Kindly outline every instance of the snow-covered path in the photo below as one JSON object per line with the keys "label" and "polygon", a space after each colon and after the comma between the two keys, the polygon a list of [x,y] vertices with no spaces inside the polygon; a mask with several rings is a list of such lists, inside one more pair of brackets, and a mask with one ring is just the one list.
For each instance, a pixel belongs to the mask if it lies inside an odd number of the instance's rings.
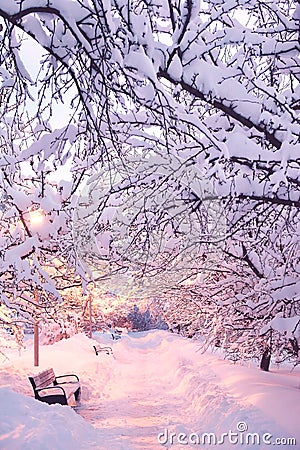
{"label": "snow-covered path", "polygon": [[[246,396],[251,392],[252,381],[249,385],[249,372],[255,379],[256,388],[254,392],[259,399],[261,391],[268,395],[263,385],[273,375],[260,372],[257,368],[250,369],[245,367],[233,366],[227,362],[219,361],[217,365],[215,356],[201,354],[196,343],[168,333],[155,332],[151,333],[141,333],[125,337],[114,345],[114,357],[103,354],[99,355],[97,371],[101,373],[101,366],[110,364],[110,373],[103,386],[100,396],[87,398],[79,410],[80,415],[102,431],[110,443],[110,448],[142,450],[160,448],[157,435],[164,433],[159,440],[163,443],[168,438],[166,446],[175,449],[188,447],[178,442],[178,433],[184,433],[189,436],[193,433],[214,433],[219,440],[222,433],[239,431],[237,427],[245,425],[251,433],[271,433],[277,436],[287,437],[288,430],[281,425],[280,414],[272,414],[272,409],[266,415],[266,405],[253,404]],[[296,431],[299,415],[284,423],[291,433]],[[290,388],[289,396],[285,396],[288,406],[294,399],[295,392]],[[248,380],[238,388],[237,383],[242,377],[243,371]],[[236,389],[232,391],[227,381],[235,375],[234,385]],[[294,388],[299,387],[299,375],[295,374]],[[252,448],[269,448],[261,444]],[[176,433],[175,438],[169,438],[172,432]],[[105,344],[101,335],[97,339]],[[293,379],[289,373],[288,382]],[[296,393],[300,399],[300,389]],[[270,398],[275,393],[269,391]],[[221,376],[223,367],[225,377]],[[222,387],[222,378],[225,383]]]}
{"label": "snow-covered path", "polygon": [[[164,331],[153,331],[124,335],[118,342],[113,342],[109,334],[95,334],[94,339],[103,344],[113,346],[113,356],[102,353],[96,356],[91,346],[96,342],[81,334],[49,346],[42,346],[40,368],[53,367],[57,374],[77,373],[81,379],[82,393],[81,405],[74,410],[66,406],[44,404],[33,399],[27,377],[32,371],[32,349],[30,345],[21,357],[11,354],[11,360],[0,364],[0,404],[6,406],[1,410],[0,423],[0,450],[125,450],[194,449],[201,450],[219,446],[226,449],[269,449],[277,438],[296,438],[296,445],[276,445],[276,448],[300,449],[299,419],[300,415],[300,373],[296,369],[293,373],[274,370],[269,373],[262,372],[256,367],[246,367],[232,364],[219,358],[214,354],[200,354],[198,343]],[[206,444],[195,445],[198,439],[202,439],[205,433],[212,433],[206,439]],[[244,443],[249,434],[251,445]],[[255,442],[251,441],[253,433],[257,433]],[[267,441],[263,443],[263,436],[267,436]]]}
{"label": "snow-covered path", "polygon": [[[111,369],[110,376],[104,384],[99,399],[92,398],[84,402],[78,410],[81,416],[98,428],[105,430],[106,436],[111,435],[112,439],[126,444],[123,448],[153,449],[153,445],[158,442],[157,437],[166,427],[173,428],[173,424],[186,422],[186,411],[189,406],[188,401],[182,397],[180,390],[176,393],[177,380],[170,360],[167,356],[167,347],[162,354],[161,348],[162,343],[149,342],[148,337],[127,340],[125,344],[125,339],[114,346],[114,359],[110,360]],[[99,369],[101,372],[101,365],[110,357],[102,353],[99,357]]]}

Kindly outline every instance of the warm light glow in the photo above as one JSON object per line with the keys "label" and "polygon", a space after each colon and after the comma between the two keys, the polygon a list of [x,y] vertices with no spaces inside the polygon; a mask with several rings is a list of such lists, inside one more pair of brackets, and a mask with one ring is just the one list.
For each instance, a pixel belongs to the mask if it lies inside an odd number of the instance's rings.
{"label": "warm light glow", "polygon": [[44,221],[44,215],[42,211],[43,210],[37,209],[39,210],[34,210],[29,212],[29,218],[31,225],[36,226],[42,225]]}

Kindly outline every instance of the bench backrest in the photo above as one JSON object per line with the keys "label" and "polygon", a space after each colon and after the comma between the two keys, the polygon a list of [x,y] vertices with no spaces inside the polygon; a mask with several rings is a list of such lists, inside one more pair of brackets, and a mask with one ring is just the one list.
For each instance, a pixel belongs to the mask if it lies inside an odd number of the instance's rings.
{"label": "bench backrest", "polygon": [[51,367],[51,369],[47,369],[31,377],[29,377],[29,379],[34,389],[37,389],[46,387],[50,385],[55,381],[55,376],[54,371]]}

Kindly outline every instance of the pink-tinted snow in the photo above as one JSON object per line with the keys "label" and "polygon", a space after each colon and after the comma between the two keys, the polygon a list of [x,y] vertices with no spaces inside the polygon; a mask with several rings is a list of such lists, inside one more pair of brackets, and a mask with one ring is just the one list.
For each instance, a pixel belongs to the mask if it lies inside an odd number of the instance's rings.
{"label": "pink-tinted snow", "polygon": [[[152,331],[141,333],[124,334],[120,340],[114,342],[110,335],[97,333],[92,340],[81,334],[49,346],[40,346],[40,368],[34,368],[31,340],[27,341],[27,348],[18,355],[17,351],[9,350],[9,360],[2,359],[0,366],[0,449],[11,450],[63,449],[106,450],[152,450],[162,448],[176,449],[220,447],[226,449],[265,449],[274,447],[273,442],[278,438],[296,438],[296,445],[275,445],[286,448],[300,448],[300,372],[297,367],[293,371],[272,367],[269,373],[263,372],[253,364],[249,367],[231,363],[212,353],[201,354],[198,343],[164,331]],[[75,408],[67,406],[44,404],[32,398],[32,390],[27,378],[30,374],[52,366],[57,374],[74,373],[79,375],[82,387],[82,397],[80,405]],[[202,438],[204,433],[213,433],[221,444],[195,445],[196,434]],[[96,356],[92,346],[96,341],[112,347],[113,355],[100,354]],[[259,436],[260,444],[255,441],[247,445],[241,441],[248,433],[250,438],[254,432]],[[231,433],[231,442],[228,436],[222,437],[222,433]]]}

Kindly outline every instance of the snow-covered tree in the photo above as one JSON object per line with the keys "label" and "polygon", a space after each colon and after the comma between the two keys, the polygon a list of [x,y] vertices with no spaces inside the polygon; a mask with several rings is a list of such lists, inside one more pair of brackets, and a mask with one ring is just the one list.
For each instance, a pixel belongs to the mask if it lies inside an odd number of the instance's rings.
{"label": "snow-covered tree", "polygon": [[[194,281],[200,271],[216,270],[215,257],[223,240],[222,256],[217,265],[232,263],[240,284],[250,271],[253,281],[250,288],[236,294],[244,315],[265,316],[269,323],[277,313],[286,317],[299,315],[299,196],[300,103],[299,32],[300,6],[297,0],[226,1],[222,0],[131,0],[22,0],[0,0],[1,153],[0,166],[4,188],[0,198],[8,208],[4,221],[10,216],[18,223],[28,209],[35,207],[45,209],[53,226],[51,237],[47,237],[47,260],[52,249],[79,275],[86,276],[77,256],[88,257],[73,250],[72,216],[77,199],[82,199],[81,184],[103,172],[111,174],[106,190],[96,197],[97,208],[87,212],[93,219],[87,240],[89,264],[94,265],[94,236],[104,249],[96,258],[103,279],[108,266],[118,273],[133,270],[144,276],[155,271],[156,282],[165,289],[184,280]],[[43,247],[22,223],[22,235],[16,242],[9,229],[2,238],[2,280],[4,284],[12,269],[8,262],[11,248],[17,256],[18,265],[13,258],[13,279],[19,280],[19,274],[33,272],[28,260],[30,250]],[[179,279],[175,275],[166,281],[161,274],[170,261],[174,249],[176,263],[182,250],[190,271]],[[227,228],[211,226],[209,210],[215,211],[218,225],[225,217]],[[67,172],[69,178],[52,189],[51,178],[53,171],[60,178]],[[188,234],[196,245],[188,259]],[[201,174],[203,181],[194,183],[188,174]],[[112,229],[109,223],[111,207],[116,207]],[[157,250],[156,244],[165,234],[167,242]],[[205,185],[204,180],[209,180],[209,189],[199,189]],[[138,256],[146,253],[150,256],[141,260]],[[175,242],[179,231],[181,242]]]}

